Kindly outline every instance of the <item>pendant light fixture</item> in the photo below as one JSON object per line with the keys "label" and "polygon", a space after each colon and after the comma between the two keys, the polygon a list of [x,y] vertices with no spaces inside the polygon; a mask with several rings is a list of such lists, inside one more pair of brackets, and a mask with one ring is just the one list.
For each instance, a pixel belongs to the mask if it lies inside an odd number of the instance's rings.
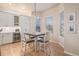
{"label": "pendant light fixture", "polygon": [[36,19],[36,3],[34,3],[34,15]]}

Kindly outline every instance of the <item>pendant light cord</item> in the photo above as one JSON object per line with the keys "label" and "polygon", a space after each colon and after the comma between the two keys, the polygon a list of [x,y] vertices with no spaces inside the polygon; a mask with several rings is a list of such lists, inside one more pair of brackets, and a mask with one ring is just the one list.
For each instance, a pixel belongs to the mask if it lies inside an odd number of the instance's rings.
{"label": "pendant light cord", "polygon": [[36,17],[36,3],[34,3],[35,15]]}

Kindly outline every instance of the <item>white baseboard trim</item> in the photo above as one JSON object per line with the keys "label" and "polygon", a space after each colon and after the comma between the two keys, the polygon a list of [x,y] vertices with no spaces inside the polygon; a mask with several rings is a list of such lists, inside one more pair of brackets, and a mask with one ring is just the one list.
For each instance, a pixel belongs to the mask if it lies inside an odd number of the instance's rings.
{"label": "white baseboard trim", "polygon": [[59,42],[58,44],[62,47],[64,48],[64,45]]}
{"label": "white baseboard trim", "polygon": [[70,52],[65,51],[63,52],[72,56],[79,56],[75,54]]}
{"label": "white baseboard trim", "polygon": [[59,42],[53,41],[50,42],[58,43]]}
{"label": "white baseboard trim", "polygon": [[60,45],[60,46],[64,48],[64,44],[63,46],[60,42],[52,41],[50,41],[58,44]]}

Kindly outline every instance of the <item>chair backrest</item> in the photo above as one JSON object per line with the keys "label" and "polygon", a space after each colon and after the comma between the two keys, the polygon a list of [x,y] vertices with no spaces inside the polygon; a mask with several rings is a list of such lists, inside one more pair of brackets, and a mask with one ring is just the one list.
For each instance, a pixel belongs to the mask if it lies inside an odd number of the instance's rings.
{"label": "chair backrest", "polygon": [[25,40],[26,41],[30,39],[29,34],[25,34],[24,32],[24,36]]}
{"label": "chair backrest", "polygon": [[44,41],[49,41],[49,34],[50,33],[46,32],[44,37]]}
{"label": "chair backrest", "polygon": [[27,41],[30,39],[28,34],[24,33],[24,39],[21,40],[22,48],[25,47]]}

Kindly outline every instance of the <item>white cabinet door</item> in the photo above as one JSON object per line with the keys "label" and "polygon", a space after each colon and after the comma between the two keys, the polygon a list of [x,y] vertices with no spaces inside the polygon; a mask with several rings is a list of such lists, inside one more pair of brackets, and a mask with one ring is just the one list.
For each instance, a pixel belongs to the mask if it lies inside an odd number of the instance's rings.
{"label": "white cabinet door", "polygon": [[8,13],[0,12],[0,26],[14,26],[14,16],[13,15]]}
{"label": "white cabinet door", "polygon": [[2,43],[2,34],[0,32],[0,46]]}
{"label": "white cabinet door", "polygon": [[6,33],[4,34],[3,35],[2,44],[12,43],[13,41],[13,34],[11,33]]}

